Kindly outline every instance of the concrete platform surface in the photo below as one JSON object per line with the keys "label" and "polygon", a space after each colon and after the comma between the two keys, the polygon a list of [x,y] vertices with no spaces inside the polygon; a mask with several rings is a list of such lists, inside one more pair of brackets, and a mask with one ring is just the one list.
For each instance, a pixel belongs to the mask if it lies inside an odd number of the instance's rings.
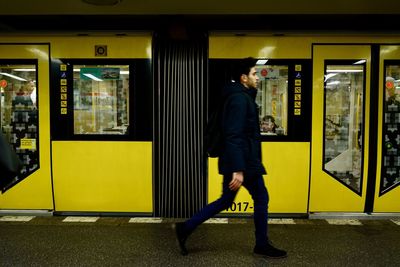
{"label": "concrete platform surface", "polygon": [[293,219],[271,219],[269,226],[270,236],[275,245],[288,251],[288,258],[276,260],[255,257],[252,253],[254,241],[254,227],[251,219],[216,219],[200,226],[187,242],[189,255],[181,256],[178,250],[174,233],[171,227],[173,220],[166,220],[146,218],[110,217],[65,217],[59,216],[49,217],[27,216],[0,216],[0,266],[191,266],[362,266],[400,266],[400,221],[387,219],[383,220]]}

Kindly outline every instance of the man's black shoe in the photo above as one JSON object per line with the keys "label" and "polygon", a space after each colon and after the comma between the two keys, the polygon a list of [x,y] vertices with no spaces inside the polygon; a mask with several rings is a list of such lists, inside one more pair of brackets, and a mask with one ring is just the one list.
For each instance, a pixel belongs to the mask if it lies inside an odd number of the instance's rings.
{"label": "man's black shoe", "polygon": [[254,249],[254,253],[260,255],[265,256],[268,258],[274,258],[278,259],[279,258],[283,258],[287,257],[287,252],[285,251],[274,247],[272,244],[269,243],[265,246],[261,247],[255,246]]}
{"label": "man's black shoe", "polygon": [[180,250],[181,255],[185,256],[186,254],[187,256],[188,252],[185,246],[185,243],[188,236],[184,228],[184,223],[182,222],[178,222],[180,223],[175,223],[174,226],[178,243]]}

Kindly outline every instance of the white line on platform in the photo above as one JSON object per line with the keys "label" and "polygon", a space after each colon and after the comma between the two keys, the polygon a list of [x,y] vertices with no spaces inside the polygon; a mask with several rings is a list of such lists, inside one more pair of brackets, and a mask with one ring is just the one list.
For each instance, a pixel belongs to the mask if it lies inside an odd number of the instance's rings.
{"label": "white line on platform", "polygon": [[207,220],[203,223],[216,224],[226,224],[228,223],[228,219],[226,218],[211,218]]}
{"label": "white line on platform", "polygon": [[268,219],[268,223],[271,224],[295,224],[295,221],[292,219]]}
{"label": "white line on platform", "polygon": [[72,216],[68,216],[70,217],[66,217],[63,221],[64,222],[88,222],[92,223],[96,222],[99,218],[100,217],[86,217]]}
{"label": "white line on platform", "polygon": [[396,224],[399,225],[400,225],[400,219],[392,219],[391,221]]}
{"label": "white line on platform", "polygon": [[36,217],[34,216],[2,216],[4,217],[0,217],[0,221],[19,222],[27,222],[33,219],[34,218]]}
{"label": "white line on platform", "polygon": [[162,219],[160,218],[150,218],[138,217],[134,217],[136,218],[131,218],[129,221],[129,223],[161,223],[162,221]]}
{"label": "white line on platform", "polygon": [[353,219],[326,219],[327,222],[332,225],[362,225],[362,224],[359,220]]}

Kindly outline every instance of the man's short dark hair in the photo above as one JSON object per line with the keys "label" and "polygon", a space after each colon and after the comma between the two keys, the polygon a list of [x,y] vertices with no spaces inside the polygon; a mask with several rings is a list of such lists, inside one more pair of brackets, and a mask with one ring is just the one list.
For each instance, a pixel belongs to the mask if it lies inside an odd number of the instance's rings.
{"label": "man's short dark hair", "polygon": [[255,66],[257,61],[257,60],[251,57],[249,57],[242,59],[234,64],[232,74],[232,79],[236,81],[236,82],[240,82],[240,78],[242,74],[248,75],[250,72],[251,68]]}

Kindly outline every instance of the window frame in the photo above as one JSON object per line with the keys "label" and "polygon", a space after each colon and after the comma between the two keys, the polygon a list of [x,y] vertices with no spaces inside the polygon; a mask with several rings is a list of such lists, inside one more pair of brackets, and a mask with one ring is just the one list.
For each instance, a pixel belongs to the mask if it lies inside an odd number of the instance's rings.
{"label": "window frame", "polygon": [[[288,116],[287,121],[287,135],[260,135],[262,142],[311,142],[311,124],[312,92],[312,59],[269,59],[264,65],[288,65],[288,95],[287,104],[288,102],[287,112]],[[218,106],[222,98],[221,93],[223,87],[231,81],[230,73],[230,69],[234,64],[243,59],[235,58],[228,59],[217,58],[209,59],[209,82],[207,99],[208,103],[208,118]],[[301,115],[294,115],[295,87],[296,74],[300,73],[295,69],[296,65],[302,65],[302,70],[300,71],[301,77]]]}
{"label": "window frame", "polygon": [[382,132],[382,137],[380,141],[382,146],[381,153],[381,166],[380,175],[381,175],[379,187],[379,196],[381,196],[391,191],[399,186],[400,186],[400,183],[398,182],[390,186],[386,186],[384,185],[385,181],[384,177],[385,173],[384,174],[385,169],[384,165],[385,155],[385,151],[384,147],[386,146],[385,133],[385,129],[386,103],[386,87],[387,67],[395,65],[400,66],[400,60],[396,59],[386,59],[383,63],[383,81],[382,102],[383,100],[382,107],[382,122],[381,126]]}
{"label": "window frame", "polygon": [[[36,107],[37,127],[36,149],[34,153],[37,155],[37,167],[33,169],[27,168],[25,172],[20,172],[15,180],[6,187],[10,188],[18,183],[22,181],[33,173],[37,171],[41,168],[40,153],[40,128],[41,130],[40,123],[40,110],[39,105],[40,95],[39,90],[40,86],[39,75],[39,63],[38,59],[0,59],[0,65],[31,65],[35,66],[36,92]],[[3,133],[3,125],[2,123],[3,119],[1,110],[0,111],[0,129]],[[1,99],[0,102],[0,108],[2,110],[1,103]],[[18,156],[20,154],[25,154],[17,152]],[[21,160],[23,163],[25,169],[25,163]],[[3,97],[1,93],[0,98]]]}
{"label": "window frame", "polygon": [[[53,59],[51,66],[51,125],[52,139],[56,140],[123,141],[151,141],[153,133],[153,95],[151,67],[151,59],[106,59],[80,58],[78,59]],[[86,65],[90,66],[99,65],[125,65],[129,66],[129,128],[126,134],[121,135],[115,134],[74,134],[74,108],[73,75],[73,67],[77,65]],[[61,114],[60,91],[61,81],[65,77],[67,85],[67,114]],[[60,70],[61,65],[66,65],[66,71]]]}
{"label": "window frame", "polygon": [[[363,121],[361,129],[362,129],[361,158],[360,181],[359,191],[344,182],[329,170],[325,169],[325,151],[326,147],[325,143],[326,135],[326,126],[325,122],[326,114],[326,82],[324,78],[324,82],[324,86],[323,115],[323,119],[324,119],[322,132],[323,130],[322,161],[322,170],[330,176],[348,188],[355,193],[360,196],[362,195],[363,183],[365,179],[364,166],[365,140],[365,124],[366,120],[365,116],[366,96],[366,84],[367,66],[366,62],[362,63],[357,66],[363,66],[363,94],[362,99],[363,103],[362,108],[362,121]],[[325,59],[324,62],[324,77],[327,72],[327,65],[348,65],[350,66],[359,61],[365,59],[345,59],[347,60],[339,59]]]}

